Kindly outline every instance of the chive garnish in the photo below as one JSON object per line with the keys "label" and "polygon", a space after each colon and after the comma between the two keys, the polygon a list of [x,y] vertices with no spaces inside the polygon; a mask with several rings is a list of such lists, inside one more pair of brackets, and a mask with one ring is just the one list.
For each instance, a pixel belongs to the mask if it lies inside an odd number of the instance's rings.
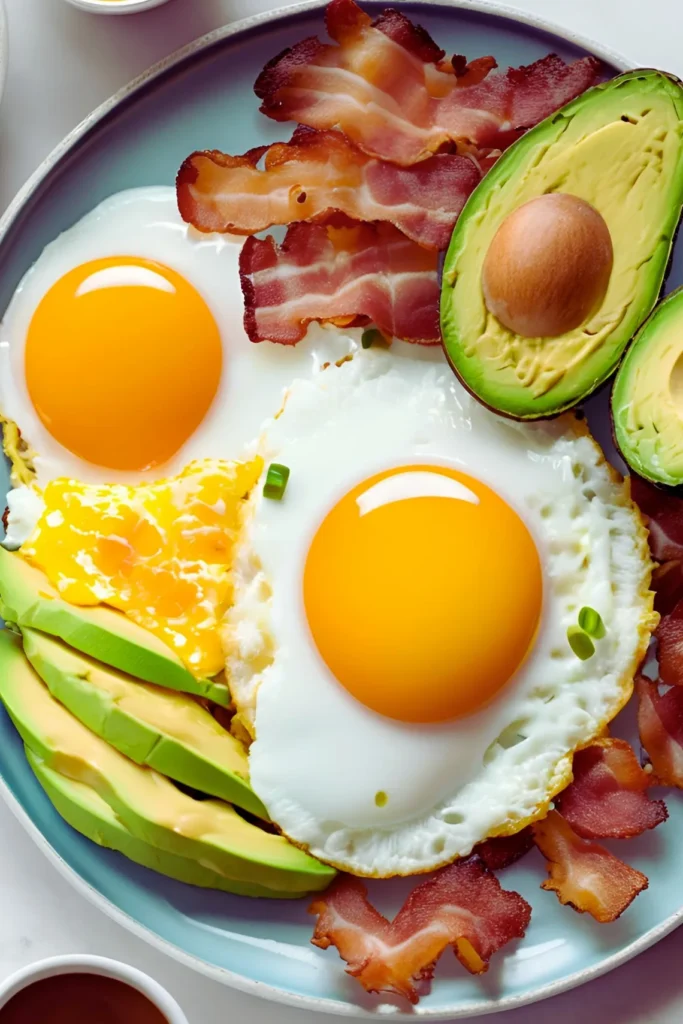
{"label": "chive garnish", "polygon": [[361,344],[363,349],[368,349],[374,344],[383,342],[384,337],[381,331],[376,328],[371,328],[364,330],[361,339]]}
{"label": "chive garnish", "polygon": [[275,500],[281,500],[285,492],[290,473],[289,467],[276,463],[272,463],[268,469],[265,483],[263,489],[264,497]]}
{"label": "chive garnish", "polygon": [[596,639],[600,639],[604,637],[606,632],[603,621],[599,613],[594,609],[588,606],[584,606],[579,612],[578,621],[579,626],[590,636]]}
{"label": "chive garnish", "polygon": [[574,654],[581,660],[587,660],[593,656],[595,652],[595,647],[593,642],[589,635],[578,625],[574,625],[567,628],[567,640]]}

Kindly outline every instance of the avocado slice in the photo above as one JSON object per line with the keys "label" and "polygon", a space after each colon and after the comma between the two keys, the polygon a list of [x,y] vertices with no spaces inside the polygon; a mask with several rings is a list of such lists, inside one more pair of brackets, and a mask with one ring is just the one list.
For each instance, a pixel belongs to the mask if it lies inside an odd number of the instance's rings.
{"label": "avocado slice", "polygon": [[196,861],[161,850],[134,835],[122,822],[109,805],[90,786],[66,777],[51,769],[41,757],[26,747],[27,760],[48,797],[61,817],[74,829],[98,845],[119,852],[136,863],[181,882],[243,896],[290,899],[300,897],[298,892],[279,892],[251,883],[231,879]]}
{"label": "avocado slice", "polygon": [[611,405],[615,442],[627,464],[639,475],[657,484],[677,486],[683,483],[683,289],[679,287],[663,300],[638,332],[617,373],[612,390]]}
{"label": "avocado slice", "polygon": [[229,690],[226,684],[194,677],[171,648],[147,630],[133,622],[122,612],[105,606],[85,607],[72,605],[64,601],[42,572],[28,564],[20,555],[8,551],[0,546],[0,613],[5,620],[21,627],[31,627],[60,638],[70,646],[136,678],[172,689],[200,696],[227,707],[230,702]]}
{"label": "avocado slice", "polygon": [[[453,369],[473,395],[494,410],[520,420],[554,416],[586,397],[611,375],[631,337],[655,305],[663,281],[683,201],[683,87],[678,80],[662,72],[647,69],[629,72],[592,88],[521,137],[500,158],[471,195],[456,224],[444,264],[441,311],[444,348]],[[526,338],[510,331],[486,309],[481,281],[483,264],[493,237],[507,216],[527,201],[548,193],[569,193],[591,204],[607,223],[615,254],[608,288],[599,308],[581,326],[553,338]]]}
{"label": "avocado slice", "polygon": [[283,892],[301,895],[326,888],[336,872],[287,841],[284,837],[267,832],[243,819],[230,805],[214,800],[197,800],[178,789],[171,781],[152,769],[137,765],[84,726],[51,695],[24,655],[18,638],[6,630],[0,632],[0,697],[24,742],[47,766],[60,774],[90,786],[107,803],[130,832],[147,843],[166,852],[200,862],[229,879],[261,886],[279,895]]}
{"label": "avocado slice", "polygon": [[267,811],[248,783],[248,758],[242,744],[221,726],[208,711],[190,696],[140,682],[77,653],[59,640],[25,626],[22,631],[25,654],[52,694],[86,726],[136,763],[146,765],[181,783],[239,806],[259,817],[268,818]]}

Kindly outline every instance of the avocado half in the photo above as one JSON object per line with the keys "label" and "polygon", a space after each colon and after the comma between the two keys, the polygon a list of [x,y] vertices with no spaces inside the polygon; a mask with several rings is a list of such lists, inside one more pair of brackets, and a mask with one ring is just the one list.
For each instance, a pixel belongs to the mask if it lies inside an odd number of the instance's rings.
{"label": "avocado half", "polygon": [[180,790],[167,778],[153,770],[135,763],[87,728],[53,697],[24,655],[18,638],[6,630],[0,630],[0,698],[24,743],[48,769],[91,788],[110,808],[132,836],[161,852],[192,861],[223,876],[226,889],[231,882],[239,883],[238,891],[253,885],[277,899],[283,894],[302,895],[326,888],[336,873],[282,837],[266,831],[243,818],[229,804],[214,800],[198,800]]}
{"label": "avocado half", "polygon": [[129,859],[156,872],[191,885],[252,897],[297,899],[300,893],[287,891],[279,892],[251,883],[228,878],[199,862],[160,849],[133,834],[112,809],[90,786],[62,775],[50,768],[42,758],[26,746],[25,751],[28,762],[49,799],[62,818],[74,829],[98,845],[121,853]]}
{"label": "avocado half", "polygon": [[0,612],[6,621],[19,626],[33,628],[60,638],[70,646],[138,679],[205,698],[226,707],[230,704],[229,688],[224,683],[195,677],[168,644],[131,620],[124,613],[104,605],[85,607],[70,604],[63,600],[43,572],[30,565],[19,555],[0,546]]}
{"label": "avocado half", "polygon": [[24,653],[53,696],[86,726],[126,756],[198,791],[226,800],[264,819],[269,818],[266,809],[248,783],[248,761],[245,749],[200,703],[188,695],[143,683],[94,661],[70,648],[57,639],[25,627],[22,631]]}
{"label": "avocado half", "polygon": [[625,461],[634,472],[655,483],[670,486],[683,485],[683,288],[678,288],[663,300],[638,332],[617,373],[612,390],[611,409],[615,442]]}
{"label": "avocado half", "polygon": [[[445,260],[442,286],[441,319],[444,350],[456,374],[476,398],[496,411],[515,419],[530,420],[555,416],[585,398],[613,373],[630,339],[657,302],[683,203],[683,86],[676,78],[660,71],[646,69],[628,72],[589,90],[524,135],[503,154],[470,197],[457,222]],[[608,288],[600,307],[580,327],[553,338],[527,338],[511,332],[486,309],[481,282],[483,264],[493,237],[506,217],[525,202],[548,193],[570,193],[590,203],[604,217],[613,243],[614,261]]]}

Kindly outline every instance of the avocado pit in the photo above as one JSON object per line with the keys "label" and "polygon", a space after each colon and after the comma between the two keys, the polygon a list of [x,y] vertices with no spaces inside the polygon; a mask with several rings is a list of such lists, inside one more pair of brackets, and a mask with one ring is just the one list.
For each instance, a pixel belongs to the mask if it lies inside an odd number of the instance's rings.
{"label": "avocado pit", "polygon": [[550,193],[536,197],[514,210],[500,225],[487,251],[482,270],[482,287],[487,308],[507,329],[523,337],[554,337],[572,330],[584,323],[601,304],[606,294],[613,263],[612,240],[605,220],[592,205],[576,196],[564,193]]}

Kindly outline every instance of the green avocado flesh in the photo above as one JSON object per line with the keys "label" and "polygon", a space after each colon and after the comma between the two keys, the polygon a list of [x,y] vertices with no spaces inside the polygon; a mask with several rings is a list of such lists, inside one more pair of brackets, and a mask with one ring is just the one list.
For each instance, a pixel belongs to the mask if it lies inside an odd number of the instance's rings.
{"label": "green avocado flesh", "polygon": [[213,716],[190,696],[142,683],[79,654],[55,638],[26,627],[22,630],[25,654],[54,697],[91,730],[138,764],[144,764],[181,783],[234,804],[262,818],[268,818],[265,808],[248,784],[248,760],[243,746],[215,720]]}
{"label": "green avocado flesh", "polygon": [[90,787],[111,809],[119,821],[137,839],[165,853],[196,862],[225,878],[225,888],[232,881],[261,887],[278,897],[285,893],[295,896],[326,888],[336,873],[281,837],[267,832],[243,819],[230,805],[214,800],[197,800],[181,791],[164,776],[150,768],[137,765],[83,725],[51,695],[24,655],[17,637],[4,630],[0,634],[0,697],[26,746],[53,772]]}
{"label": "green avocado flesh", "polygon": [[678,288],[661,302],[637,334],[617,373],[612,392],[611,405],[615,441],[626,462],[639,475],[659,484],[674,486],[683,485],[683,288]]}
{"label": "green avocado flesh", "polygon": [[[592,88],[520,138],[496,163],[470,197],[455,227],[444,265],[441,312],[444,347],[453,368],[468,389],[487,406],[516,419],[538,419],[558,414],[587,396],[613,372],[629,340],[657,302],[683,202],[683,87],[675,78],[654,70],[637,70]],[[481,281],[483,264],[492,239],[507,216],[527,201],[547,193],[570,193],[590,203],[603,216],[612,238],[614,260],[608,289],[598,310],[576,329],[553,338],[525,338],[507,329],[485,307]]]}
{"label": "green avocado flesh", "polygon": [[255,897],[278,898],[296,898],[301,894],[294,892],[278,892],[258,885],[227,878],[196,861],[164,851],[137,837],[125,826],[112,809],[90,786],[62,775],[47,766],[46,762],[26,747],[27,760],[51,802],[62,818],[74,829],[101,846],[121,853],[134,862],[179,881],[200,887],[221,890],[234,894]]}
{"label": "green avocado flesh", "polygon": [[19,626],[33,628],[60,638],[70,646],[136,678],[172,689],[197,695],[227,707],[230,702],[229,688],[224,684],[194,677],[171,648],[147,630],[128,619],[123,613],[105,606],[87,607],[72,605],[62,600],[42,572],[29,565],[20,555],[8,551],[0,546],[0,613],[5,620]]}

